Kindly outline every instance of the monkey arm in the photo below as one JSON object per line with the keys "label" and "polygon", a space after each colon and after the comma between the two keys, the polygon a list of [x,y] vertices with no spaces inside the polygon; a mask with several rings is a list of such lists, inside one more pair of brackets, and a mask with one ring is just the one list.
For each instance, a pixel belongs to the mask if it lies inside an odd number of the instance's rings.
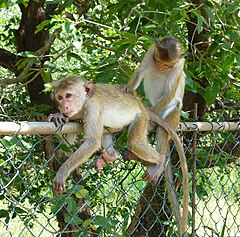
{"label": "monkey arm", "polygon": [[68,159],[59,169],[54,179],[53,184],[53,190],[59,193],[60,193],[65,190],[64,189],[64,185],[67,178],[70,174],[73,171],[83,163],[99,148],[100,148],[101,144],[100,140],[96,138],[89,138],[84,141],[84,142],[79,148],[79,149],[72,154]]}
{"label": "monkey arm", "polygon": [[69,118],[63,114],[61,113],[57,113],[53,114],[50,114],[47,119],[48,123],[49,122],[53,121],[56,126],[58,127],[62,125],[67,122],[69,122]]}
{"label": "monkey arm", "polygon": [[[139,77],[140,74],[139,67],[134,73],[129,80],[127,84],[127,90],[133,91],[136,90],[140,83],[141,83],[142,79],[140,78]],[[126,91],[127,93],[129,92],[127,91]]]}
{"label": "monkey arm", "polygon": [[88,104],[88,109],[85,114],[84,123],[85,121],[84,128],[84,142],[78,149],[78,150],[73,153],[65,163],[61,166],[56,175],[53,182],[53,190],[60,193],[64,190],[64,185],[67,178],[73,170],[74,170],[87,160],[94,152],[101,147],[101,139],[103,131],[103,125],[102,116],[98,108],[100,108],[100,104],[99,107],[93,100],[92,105]]}
{"label": "monkey arm", "polygon": [[[185,78],[182,78],[182,73],[180,73],[177,78],[171,78],[172,82],[169,82],[167,88],[165,88],[163,95],[157,100],[153,107],[153,110],[157,113],[158,113],[164,110],[171,101],[175,98],[177,99],[175,100],[180,100],[179,95],[177,95],[177,90],[178,90],[182,89],[178,87],[184,87],[185,85],[185,83],[183,83],[183,86],[180,82],[181,80],[185,80]],[[182,88],[183,90],[185,89],[183,88]],[[182,101],[182,98],[181,99]]]}

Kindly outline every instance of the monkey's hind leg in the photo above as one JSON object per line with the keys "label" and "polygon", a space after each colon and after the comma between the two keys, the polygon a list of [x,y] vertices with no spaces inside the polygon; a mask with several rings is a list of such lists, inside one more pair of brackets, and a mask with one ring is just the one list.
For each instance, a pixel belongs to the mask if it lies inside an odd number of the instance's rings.
{"label": "monkey's hind leg", "polygon": [[[157,141],[156,150],[158,151],[162,158],[162,164],[159,165],[149,166],[146,172],[143,177],[145,179],[143,180],[149,181],[149,177],[152,177],[153,179],[153,184],[156,184],[158,180],[164,169],[166,159],[166,155],[168,147],[169,139],[170,138],[168,134],[163,128],[159,126],[156,131],[156,143]],[[173,110],[172,113],[167,116],[165,120],[175,131],[177,127],[178,126],[180,117],[179,114],[179,110],[177,109],[175,110]]]}
{"label": "monkey's hind leg", "polygon": [[141,159],[146,162],[150,162],[154,165],[148,166],[148,171],[150,166],[150,172],[146,173],[143,176],[144,180],[148,182],[154,182],[155,184],[155,176],[151,174],[156,173],[155,169],[156,165],[164,166],[162,165],[165,160],[164,156],[162,156],[148,143],[147,138],[147,131],[148,123],[149,119],[148,116],[143,113],[137,115],[134,121],[130,124],[128,134],[128,144],[133,153],[134,153]]}

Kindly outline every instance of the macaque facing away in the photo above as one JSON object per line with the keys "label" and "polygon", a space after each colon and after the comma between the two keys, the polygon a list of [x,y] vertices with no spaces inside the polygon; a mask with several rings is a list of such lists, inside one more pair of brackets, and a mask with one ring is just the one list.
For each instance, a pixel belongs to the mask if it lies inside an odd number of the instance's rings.
{"label": "macaque facing away", "polygon": [[[79,76],[71,76],[52,83],[54,90],[53,92],[54,100],[58,103],[61,114],[51,114],[48,121],[54,120],[57,126],[71,119],[82,119],[84,123],[84,142],[65,162],[59,169],[53,181],[53,191],[60,193],[64,190],[64,184],[70,173],[74,170],[94,154],[102,145],[107,152],[106,157],[107,162],[112,162],[117,158],[116,152],[113,147],[111,134],[127,128],[128,134],[128,146],[135,155],[141,159],[148,169],[143,176],[144,180],[155,183],[159,180],[155,180],[157,169],[149,169],[149,167],[154,167],[163,166],[162,161],[165,159],[147,142],[147,130],[150,117],[158,125],[163,127],[173,140],[179,155],[183,176],[184,198],[184,203],[188,205],[188,171],[185,154],[181,143],[175,131],[171,129],[167,123],[162,120],[153,112],[145,108],[140,99],[132,94],[123,92],[124,85],[102,84],[94,84]],[[186,227],[187,219],[185,214],[184,218],[178,222],[181,227],[182,234]],[[183,212],[187,213],[187,205],[184,205]],[[103,160],[99,159],[99,168],[101,168]]]}
{"label": "macaque facing away", "polygon": [[[128,90],[136,90],[143,79],[144,81],[144,91],[146,96],[153,105],[152,109],[176,131],[180,121],[180,113],[185,87],[185,74],[183,70],[185,59],[184,61],[181,45],[178,41],[170,37],[166,37],[161,40],[157,39],[154,44],[149,49],[139,67],[130,79],[127,86]],[[166,156],[169,138],[168,134],[159,126],[156,133],[157,135],[157,149],[163,158]],[[163,170],[163,167],[149,167],[149,173],[152,173],[152,169],[158,169],[158,172],[154,173],[159,177]],[[165,163],[165,159],[164,161],[161,163]]]}

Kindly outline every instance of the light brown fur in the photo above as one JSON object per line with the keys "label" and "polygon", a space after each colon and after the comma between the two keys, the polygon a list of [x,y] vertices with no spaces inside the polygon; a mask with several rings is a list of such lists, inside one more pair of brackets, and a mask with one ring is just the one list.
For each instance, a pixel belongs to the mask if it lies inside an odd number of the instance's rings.
{"label": "light brown fur", "polygon": [[[156,172],[159,172],[153,169],[151,174],[149,167],[155,164],[163,166],[162,161],[165,159],[159,153],[148,144],[147,137],[147,130],[149,119],[155,122],[164,129],[174,141],[180,158],[183,175],[184,185],[184,203],[187,203],[188,195],[188,191],[187,168],[186,159],[182,145],[176,133],[166,122],[161,119],[153,112],[145,108],[143,104],[139,98],[131,94],[125,93],[123,91],[124,86],[120,85],[100,84],[94,84],[78,76],[70,76],[53,83],[54,89],[54,98],[58,104],[60,110],[63,114],[50,114],[49,120],[54,119],[59,124],[66,122],[70,119],[82,119],[84,122],[84,142],[69,158],[59,169],[53,181],[53,187],[54,191],[61,193],[64,189],[65,182],[70,173],[84,162],[104,144],[105,148],[109,146],[115,151],[112,145],[111,132],[116,132],[120,131],[124,128],[128,127],[128,147],[144,162],[148,165],[148,171],[142,176],[146,181],[156,183]],[[185,223],[184,218],[181,222],[182,229],[184,229]],[[99,161],[100,169],[103,164],[102,160]],[[111,158],[106,162],[112,162],[115,158]],[[184,205],[184,210],[187,208]]]}
{"label": "light brown fur", "polygon": [[[151,108],[175,130],[177,129],[180,119],[180,111],[181,109],[185,86],[185,74],[183,70],[185,60],[182,57],[182,51],[180,43],[171,37],[166,37],[161,40],[156,40],[155,44],[150,47],[140,65],[128,82],[127,90],[133,91],[137,89],[143,79],[144,81],[144,90],[146,95],[154,107]],[[161,157],[164,157],[160,165],[150,166],[144,176],[146,180],[151,177],[157,181],[164,169],[165,159],[168,147],[169,135],[162,127],[158,127],[156,132],[157,150],[161,155]],[[182,223],[180,226],[180,233],[183,234],[187,224],[187,211],[188,199],[184,198],[184,207],[182,221],[174,190],[172,187],[172,172],[171,165],[167,165],[165,168],[168,187],[170,194],[170,199],[177,222]],[[183,175],[187,175],[189,170],[185,169]],[[187,182],[184,182],[183,188],[186,189],[186,184],[188,188]]]}

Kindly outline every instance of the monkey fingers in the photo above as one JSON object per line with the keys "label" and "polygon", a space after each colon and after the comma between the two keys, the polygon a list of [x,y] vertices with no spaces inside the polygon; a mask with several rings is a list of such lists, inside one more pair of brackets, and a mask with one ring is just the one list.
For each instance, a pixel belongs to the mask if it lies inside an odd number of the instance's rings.
{"label": "monkey fingers", "polygon": [[65,183],[63,179],[58,177],[57,175],[54,179],[52,186],[54,192],[58,194],[62,194],[60,193],[64,192],[65,188],[64,185]]}
{"label": "monkey fingers", "polygon": [[152,165],[148,166],[147,170],[143,175],[143,180],[145,180],[147,182],[151,183],[152,185],[156,185],[160,176],[162,173],[164,169],[164,167],[161,163],[160,165]]}
{"label": "monkey fingers", "polygon": [[57,114],[51,114],[48,116],[48,120],[50,123],[53,119],[54,124],[58,127],[62,125],[67,122],[69,122],[69,118],[63,114],[59,113],[55,113]]}

